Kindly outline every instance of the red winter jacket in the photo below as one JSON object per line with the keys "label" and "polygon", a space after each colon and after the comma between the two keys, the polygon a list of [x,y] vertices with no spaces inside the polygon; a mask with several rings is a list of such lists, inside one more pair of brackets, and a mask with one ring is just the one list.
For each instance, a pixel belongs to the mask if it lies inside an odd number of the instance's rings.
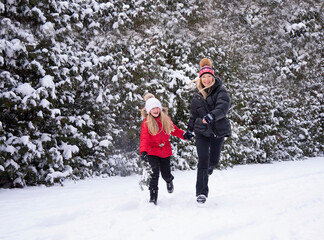
{"label": "red winter jacket", "polygon": [[[158,122],[159,129],[159,133],[155,135],[151,135],[149,132],[147,125],[147,118],[143,121],[141,129],[140,146],[140,154],[143,152],[147,152],[149,156],[150,155],[158,156],[159,157],[164,158],[168,157],[172,155],[172,150],[171,145],[169,141],[170,135],[167,135],[164,131],[160,131],[162,126],[160,119],[160,117],[154,119]],[[171,132],[171,135],[184,139],[183,137],[184,131],[180,129],[175,125],[172,122],[175,131]]]}

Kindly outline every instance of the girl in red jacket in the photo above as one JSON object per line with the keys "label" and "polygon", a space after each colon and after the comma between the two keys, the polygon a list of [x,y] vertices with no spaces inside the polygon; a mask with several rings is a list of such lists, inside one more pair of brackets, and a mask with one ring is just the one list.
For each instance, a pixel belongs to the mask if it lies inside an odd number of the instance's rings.
{"label": "girl in red jacket", "polygon": [[172,193],[174,189],[173,182],[174,177],[171,173],[170,162],[170,157],[172,153],[171,145],[169,141],[170,135],[172,135],[184,139],[184,131],[175,126],[167,114],[167,108],[162,108],[160,101],[155,98],[153,94],[148,93],[144,97],[145,102],[145,107],[143,108],[141,113],[144,120],[141,127],[140,146],[140,154],[143,161],[149,162],[152,169],[151,179],[149,184],[150,196],[150,202],[157,204],[159,172],[161,172],[162,178],[166,181],[168,193]]}

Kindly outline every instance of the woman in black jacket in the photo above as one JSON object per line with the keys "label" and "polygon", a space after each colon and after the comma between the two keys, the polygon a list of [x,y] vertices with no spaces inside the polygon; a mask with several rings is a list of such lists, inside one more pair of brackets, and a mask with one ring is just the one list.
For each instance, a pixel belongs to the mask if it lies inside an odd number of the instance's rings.
{"label": "woman in black jacket", "polygon": [[198,203],[205,203],[206,199],[208,196],[208,177],[212,174],[213,170],[219,162],[221,149],[224,141],[224,137],[229,137],[231,134],[231,127],[229,121],[226,116],[230,106],[230,99],[226,89],[222,86],[222,82],[219,78],[215,77],[210,59],[205,58],[200,61],[200,68],[199,77],[192,82],[196,82],[197,88],[193,95],[190,110],[190,117],[188,125],[188,130],[184,135],[185,139],[191,139],[193,131],[196,136],[196,145],[198,157],[198,163],[196,187],[196,195]]}

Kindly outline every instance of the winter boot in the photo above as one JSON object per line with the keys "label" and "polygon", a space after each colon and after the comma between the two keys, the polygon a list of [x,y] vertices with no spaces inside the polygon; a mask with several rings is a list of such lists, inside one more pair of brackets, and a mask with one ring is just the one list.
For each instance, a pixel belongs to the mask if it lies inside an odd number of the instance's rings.
{"label": "winter boot", "polygon": [[150,198],[149,202],[151,202],[155,204],[156,205],[157,204],[158,190],[156,189],[152,189],[154,190],[150,190]]}
{"label": "winter boot", "polygon": [[171,182],[167,182],[167,189],[168,193],[172,193],[174,190],[174,186],[172,180]]}
{"label": "winter boot", "polygon": [[202,194],[200,195],[198,195],[197,200],[198,203],[204,204],[206,201],[206,196]]}

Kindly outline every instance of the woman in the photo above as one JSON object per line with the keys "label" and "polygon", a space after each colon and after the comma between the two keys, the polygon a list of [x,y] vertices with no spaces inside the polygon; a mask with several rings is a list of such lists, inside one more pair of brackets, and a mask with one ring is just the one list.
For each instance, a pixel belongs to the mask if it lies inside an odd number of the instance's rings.
{"label": "woman", "polygon": [[200,68],[199,77],[191,82],[196,82],[197,90],[193,95],[190,110],[190,117],[188,125],[188,130],[183,137],[186,137],[194,132],[196,136],[196,145],[198,157],[198,162],[196,186],[196,195],[198,203],[205,203],[206,199],[208,196],[208,177],[212,174],[213,170],[219,162],[222,145],[223,145],[224,137],[229,137],[231,134],[231,127],[226,115],[230,106],[230,99],[228,93],[222,85],[222,81],[218,78],[216,78],[212,67],[211,59],[205,58],[200,61]]}
{"label": "woman", "polygon": [[172,154],[172,149],[169,141],[170,135],[172,135],[184,139],[184,131],[175,126],[167,114],[167,108],[162,108],[160,101],[155,98],[153,94],[148,93],[144,97],[145,102],[146,100],[145,106],[142,110],[142,116],[144,120],[141,127],[140,146],[140,151],[141,159],[147,162],[151,165],[152,171],[149,187],[150,193],[150,202],[157,204],[159,172],[161,172],[162,178],[166,181],[168,193],[172,193],[174,189],[173,182],[174,177],[171,173],[170,161],[170,157]]}

